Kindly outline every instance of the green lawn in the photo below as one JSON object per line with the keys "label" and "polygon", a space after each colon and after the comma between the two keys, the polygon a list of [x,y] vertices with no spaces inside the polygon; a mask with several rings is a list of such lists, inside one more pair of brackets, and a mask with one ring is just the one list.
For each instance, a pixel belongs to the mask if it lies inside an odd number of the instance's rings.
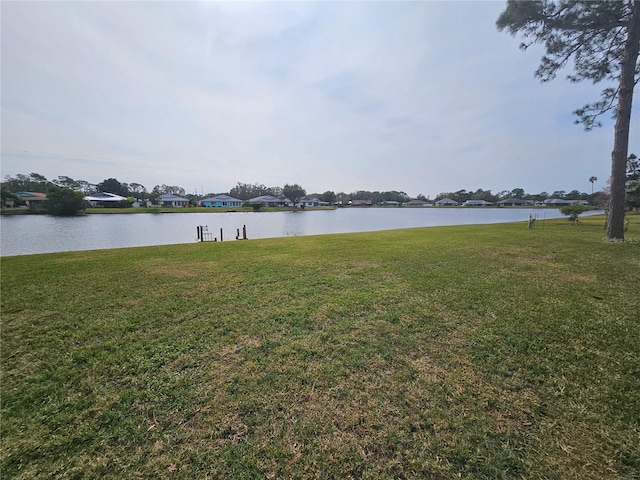
{"label": "green lawn", "polygon": [[602,217],[590,217],[573,227],[565,219],[541,222],[532,231],[519,224],[425,228],[398,231],[197,244],[11,257],[1,259],[1,478],[244,478],[613,479],[640,478],[640,216],[633,216],[628,229],[629,244],[605,244]]}

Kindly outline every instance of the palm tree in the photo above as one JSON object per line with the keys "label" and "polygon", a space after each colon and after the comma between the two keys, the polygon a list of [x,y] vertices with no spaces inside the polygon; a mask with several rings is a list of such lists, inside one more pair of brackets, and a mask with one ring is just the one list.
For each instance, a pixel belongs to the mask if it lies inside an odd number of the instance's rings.
{"label": "palm tree", "polygon": [[592,198],[593,196],[594,183],[599,179],[595,176],[593,176],[589,178],[589,182],[593,183],[592,184]]}

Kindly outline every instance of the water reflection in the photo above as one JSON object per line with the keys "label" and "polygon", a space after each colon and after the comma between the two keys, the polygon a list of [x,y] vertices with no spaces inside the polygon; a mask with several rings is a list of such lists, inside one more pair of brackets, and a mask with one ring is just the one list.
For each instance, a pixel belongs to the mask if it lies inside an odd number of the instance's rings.
{"label": "water reflection", "polygon": [[[287,212],[200,213],[100,215],[90,215],[69,218],[34,215],[0,217],[0,255],[5,256],[40,253],[185,243],[196,242],[196,225],[206,225],[215,236],[219,237],[219,230],[223,229],[225,240],[235,240],[236,230],[246,225],[249,239],[382,230],[429,226],[496,223],[528,220],[530,213],[540,220],[562,217],[558,210],[514,209],[430,208],[346,208],[334,210]],[[587,212],[593,214],[602,212]]]}

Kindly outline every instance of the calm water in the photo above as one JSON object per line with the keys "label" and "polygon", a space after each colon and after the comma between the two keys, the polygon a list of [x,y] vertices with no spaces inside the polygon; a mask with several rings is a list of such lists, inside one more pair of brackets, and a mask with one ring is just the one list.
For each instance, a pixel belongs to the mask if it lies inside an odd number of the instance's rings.
{"label": "calm water", "polygon": [[248,239],[370,231],[429,226],[496,223],[528,220],[530,213],[540,220],[562,217],[557,209],[505,209],[441,208],[344,208],[335,210],[283,212],[138,214],[97,214],[71,218],[34,215],[0,216],[0,256],[7,256],[28,254],[186,243],[196,242],[196,226],[205,225],[218,238],[222,227],[225,241],[235,239],[236,231],[246,225]]}

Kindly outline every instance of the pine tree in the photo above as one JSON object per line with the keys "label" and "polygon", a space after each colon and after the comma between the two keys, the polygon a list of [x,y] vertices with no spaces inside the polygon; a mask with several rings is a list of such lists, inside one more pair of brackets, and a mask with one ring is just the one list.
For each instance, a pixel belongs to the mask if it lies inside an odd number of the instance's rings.
{"label": "pine tree", "polygon": [[535,74],[543,83],[550,80],[572,60],[574,72],[567,78],[573,82],[588,80],[597,83],[602,81],[611,82],[614,86],[603,89],[600,100],[586,105],[574,112],[578,117],[575,123],[582,123],[587,130],[600,125],[597,118],[604,113],[613,110],[615,114],[614,143],[611,161],[611,197],[606,236],[611,239],[624,239],[624,231],[626,166],[634,86],[640,75],[640,68],[637,64],[640,48],[640,0],[594,1],[590,0],[530,1],[510,1],[496,23],[498,30],[506,30],[514,36],[518,34],[525,38],[520,48],[524,49],[533,44],[544,44],[546,51]]}

